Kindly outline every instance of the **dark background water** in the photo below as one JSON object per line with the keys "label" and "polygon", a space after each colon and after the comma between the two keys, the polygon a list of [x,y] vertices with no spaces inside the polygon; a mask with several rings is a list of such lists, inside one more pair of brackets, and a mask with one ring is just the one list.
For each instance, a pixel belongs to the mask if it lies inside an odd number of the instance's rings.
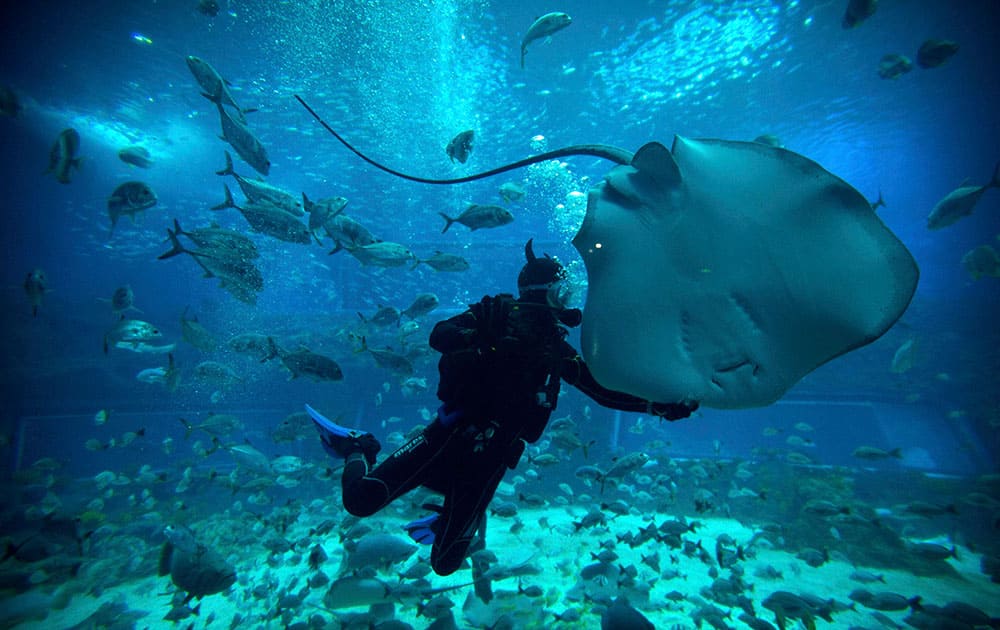
{"label": "dark background water", "polygon": [[[214,19],[196,12],[194,2],[45,2],[4,5],[0,81],[18,91],[25,109],[19,118],[0,118],[3,229],[3,432],[24,450],[9,462],[55,450],[72,460],[86,438],[147,427],[149,444],[122,456],[151,460],[161,439],[183,431],[172,417],[227,410],[247,414],[255,444],[265,444],[269,426],[307,400],[372,428],[393,414],[415,423],[419,407],[434,408],[434,356],[416,365],[431,387],[423,396],[402,397],[397,380],[338,334],[383,303],[404,308],[421,290],[437,292],[443,303],[422,328],[487,293],[513,290],[526,238],[569,263],[578,259],[569,242],[583,213],[580,196],[609,166],[587,158],[536,167],[523,174],[528,194],[510,227],[472,233],[458,226],[441,235],[438,212],[457,213],[468,201],[492,202],[504,177],[447,189],[408,184],[371,170],[328,137],[291,96],[300,93],[357,145],[399,168],[428,176],[458,176],[519,158],[544,147],[599,141],[633,149],[652,139],[668,142],[673,134],[748,140],[767,132],[837,174],[873,200],[881,190],[888,205],[878,213],[914,254],[921,269],[921,282],[908,312],[881,340],[815,371],[772,408],[737,412],[711,411],[663,430],[679,454],[712,454],[719,439],[726,454],[746,454],[762,444],[762,427],[812,424],[817,461],[846,464],[858,443],[905,448],[911,466],[963,472],[995,469],[1000,417],[998,279],[973,280],[960,263],[964,253],[981,244],[1000,246],[1000,191],[988,191],[972,216],[938,232],[925,229],[926,216],[939,199],[967,179],[987,183],[1000,156],[1000,73],[996,72],[997,3],[881,2],[877,14],[853,31],[840,28],[844,3],[688,2],[496,3],[455,0],[450,2],[226,3]],[[191,259],[156,260],[173,217],[189,228],[214,222],[247,231],[238,213],[208,210],[222,199],[220,121],[183,63],[189,53],[209,61],[231,82],[240,105],[259,108],[247,121],[268,149],[273,166],[268,182],[315,198],[344,195],[350,212],[384,239],[405,242],[420,257],[438,250],[465,255],[473,267],[463,274],[439,274],[427,268],[372,270],[343,254],[327,257],[327,247],[292,245],[257,236],[265,285],[256,308],[240,303],[201,275]],[[138,370],[166,363],[163,356],[101,351],[101,336],[115,322],[103,298],[125,283],[134,289],[141,317],[162,327],[166,341],[180,341],[179,318],[186,306],[222,340],[241,332],[266,332],[335,357],[347,373],[343,384],[289,382],[280,368],[224,355],[210,357],[181,342],[175,355],[186,376],[175,394],[135,381]],[[888,81],[875,74],[880,56],[895,51],[915,58],[920,43],[931,37],[954,39],[962,48],[946,65]],[[125,218],[110,237],[105,200],[118,183],[139,178],[155,188],[160,202],[135,226]],[[55,135],[70,125],[81,133],[83,165],[66,186],[43,174]],[[552,9],[571,12],[574,23],[547,43],[531,44],[524,71],[518,67],[520,37],[534,17]],[[228,361],[245,379],[212,400],[219,388],[193,380],[191,368],[206,357]],[[34,319],[21,286],[27,272],[44,268],[52,290]],[[449,164],[442,147],[466,127],[478,133],[473,157],[465,167]],[[601,442],[635,447],[651,435],[613,437],[614,413],[593,410]],[[156,163],[147,172],[118,161],[117,149],[135,142],[149,148]],[[888,371],[896,348],[915,338],[916,364],[902,375]],[[571,392],[559,411],[580,414],[585,401]],[[114,410],[110,424],[96,429],[91,418],[99,408]],[[251,176],[251,168],[237,160],[237,172]]]}

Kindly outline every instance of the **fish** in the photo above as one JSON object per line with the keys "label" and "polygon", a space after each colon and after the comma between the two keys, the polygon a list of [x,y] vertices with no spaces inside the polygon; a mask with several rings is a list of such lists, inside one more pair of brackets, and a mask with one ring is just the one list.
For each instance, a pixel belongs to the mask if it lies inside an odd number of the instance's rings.
{"label": "fish", "polygon": [[304,192],[302,195],[302,209],[309,215],[308,222],[308,226],[317,242],[322,242],[317,234],[320,229],[324,229],[327,223],[342,213],[349,201],[345,198],[340,196],[336,197],[321,199],[315,202],[311,201]]}
{"label": "fish", "polygon": [[358,352],[369,352],[375,360],[376,364],[383,368],[388,369],[396,373],[408,376],[413,373],[414,369],[412,363],[407,357],[388,348],[370,348],[367,344],[366,337],[361,337],[362,345]]}
{"label": "fish", "polygon": [[259,140],[244,123],[232,117],[218,100],[209,98],[215,102],[219,114],[222,133],[221,138],[232,146],[239,156],[262,175],[268,175],[271,164],[265,148]]}
{"label": "fish", "polygon": [[187,317],[188,307],[185,307],[180,319],[182,337],[187,343],[204,352],[214,352],[218,346],[218,342],[214,336],[198,321],[197,316]]}
{"label": "fish", "polygon": [[[232,175],[243,193],[250,202],[269,202],[288,213],[298,217],[305,216],[305,205],[308,201],[303,193],[302,201],[295,195],[279,187],[269,184],[262,180],[244,177],[235,172],[232,158],[228,151],[224,151],[225,161],[225,167],[215,173],[220,176]],[[228,203],[233,205],[232,196],[227,190],[226,196]],[[227,204],[216,208],[229,207]]]}
{"label": "fish", "polygon": [[305,348],[290,352],[279,347],[272,337],[268,337],[269,353],[265,361],[277,357],[285,368],[290,372],[289,380],[295,379],[301,376],[306,376],[315,381],[339,381],[343,379],[343,372],[339,365],[332,359],[323,355],[312,352]]}
{"label": "fish", "polygon": [[323,605],[332,610],[336,610],[383,603],[389,598],[392,590],[387,583],[374,577],[364,577],[358,574],[349,574],[336,579],[331,583],[323,597]]}
{"label": "fish", "polygon": [[831,612],[827,606],[815,607],[802,597],[786,591],[775,591],[762,601],[762,606],[774,612],[779,630],[787,630],[786,622],[790,619],[798,619],[802,621],[806,628],[815,629],[815,616],[832,623]]}
{"label": "fish", "polygon": [[499,206],[489,205],[470,204],[458,217],[453,218],[442,212],[438,213],[447,222],[441,233],[445,233],[453,223],[459,223],[467,227],[472,231],[479,229],[499,227],[511,223],[514,219],[513,215],[506,209]]}
{"label": "fish", "polygon": [[382,306],[381,304],[375,314],[370,317],[365,317],[362,313],[358,313],[359,318],[366,324],[371,324],[377,326],[387,326],[394,325],[398,326],[401,316],[401,312],[398,308],[391,306]]}
{"label": "fish", "polygon": [[949,40],[929,39],[921,44],[918,51],[917,58],[917,64],[926,69],[938,67],[942,65],[958,52],[959,48],[958,44]]}
{"label": "fish", "polygon": [[216,17],[221,8],[217,0],[198,0],[197,9],[200,13],[209,17]]}
{"label": "fish", "polygon": [[407,308],[401,311],[400,315],[408,318],[412,320],[426,315],[435,309],[440,303],[439,298],[433,293],[427,293],[418,294]]}
{"label": "fish", "polygon": [[511,203],[519,201],[523,199],[526,193],[524,188],[519,182],[506,182],[499,187],[498,194],[504,202]]}
{"label": "fish", "polygon": [[239,417],[232,414],[214,413],[210,412],[205,419],[197,424],[193,424],[184,418],[178,418],[185,428],[185,439],[189,439],[191,434],[196,430],[202,431],[210,436],[223,437],[245,429],[245,425]]}
{"label": "fish", "polygon": [[222,386],[228,386],[236,383],[243,382],[244,379],[232,368],[222,363],[215,361],[202,361],[195,366],[194,371],[195,375],[198,379]]}
{"label": "fish", "polygon": [[127,311],[133,310],[139,313],[143,312],[134,305],[134,292],[128,284],[115,289],[110,299],[104,298],[98,298],[99,300],[109,302],[111,306],[113,314],[117,317]]}
{"label": "fish", "polygon": [[149,150],[144,147],[137,145],[132,145],[119,150],[118,156],[121,161],[136,167],[147,169],[154,165]]}
{"label": "fish", "polygon": [[446,152],[453,164],[457,160],[464,165],[473,150],[474,140],[474,130],[466,130],[459,133],[450,141],[446,147]]}
{"label": "fish", "polygon": [[[339,248],[362,247],[377,243],[382,240],[377,238],[370,231],[355,219],[341,212],[324,223],[323,228],[327,236],[334,240],[334,242],[342,244]],[[330,254],[340,250],[335,248]]]}
{"label": "fish", "polygon": [[118,341],[114,343],[114,347],[119,349],[128,350],[136,353],[145,354],[168,354],[173,352],[176,348],[176,343],[157,345],[151,344],[144,341],[135,342],[131,341]]}
{"label": "fish", "polygon": [[873,15],[876,11],[878,2],[877,0],[849,0],[842,22],[843,29],[850,29],[858,26]]}
{"label": "fish", "polygon": [[753,141],[754,142],[768,146],[780,148],[784,147],[784,145],[779,137],[773,134],[764,134],[756,137]]}
{"label": "fish", "polygon": [[369,568],[387,568],[406,561],[417,551],[417,546],[402,538],[391,534],[372,533],[364,536],[358,541],[345,541],[344,545],[346,553],[344,564],[344,569],[348,571]]}
{"label": "fish", "polygon": [[[818,164],[794,152],[750,142],[674,137],[671,149],[651,140],[634,152],[604,144],[576,145],[549,151],[475,174],[453,179],[429,179],[400,172],[365,156],[338,134],[297,94],[296,99],[339,141],[376,168],[410,181],[441,185],[474,181],[557,158],[585,155],[609,160],[616,165],[589,191],[586,214],[572,242],[584,261],[590,281],[582,317],[581,352],[594,378],[605,387],[648,400],[694,402],[717,408],[747,408],[771,405],[810,372],[841,355],[874,342],[898,321],[913,299],[920,271],[910,251],[876,214],[862,194]],[[824,246],[835,239],[837,248]]]}
{"label": "fish", "polygon": [[918,341],[914,338],[910,338],[901,344],[895,352],[890,367],[890,372],[894,374],[902,374],[913,368],[917,361],[918,353]]}
{"label": "fish", "polygon": [[112,233],[118,221],[121,216],[129,216],[135,222],[136,215],[156,205],[157,201],[157,196],[150,186],[142,182],[136,181],[130,181],[117,186],[107,201],[108,213],[111,223]]}
{"label": "fish", "polygon": [[983,277],[1000,278],[1000,255],[994,248],[989,245],[980,245],[966,252],[960,261],[973,280],[978,280]]}
{"label": "fish", "polygon": [[238,207],[235,203],[227,185],[225,191],[226,198],[224,202],[212,207],[212,210],[218,211],[228,208],[235,208],[242,214],[253,231],[273,237],[286,242],[301,244],[311,244],[313,240],[312,233],[307,226],[300,221],[292,214],[266,200],[251,202]]}
{"label": "fish", "polygon": [[189,69],[201,88],[203,95],[214,103],[228,106],[234,109],[240,122],[246,121],[244,114],[254,110],[243,110],[236,103],[229,89],[229,85],[209,63],[196,56],[187,56],[186,62]]}
{"label": "fish", "polygon": [[883,592],[873,593],[864,589],[855,589],[848,596],[849,599],[858,603],[867,608],[882,611],[899,611],[911,608],[916,609],[920,608],[920,602],[921,598],[919,596],[908,598],[900,594],[889,592]]}
{"label": "fish", "polygon": [[413,268],[415,268],[421,264],[426,264],[436,271],[443,272],[459,272],[469,270],[469,262],[464,258],[458,255],[443,253],[437,250],[431,257],[424,259],[419,259],[414,263]]}
{"label": "fish", "polygon": [[868,460],[881,460],[893,458],[902,459],[902,455],[901,448],[895,448],[888,451],[872,446],[858,446],[852,453],[853,457]]}
{"label": "fish", "polygon": [[880,207],[887,207],[883,197],[881,189],[875,201],[869,201],[872,211],[876,211]]}
{"label": "fish", "polygon": [[180,381],[180,371],[175,365],[174,357],[172,353],[168,353],[168,367],[163,367],[159,366],[157,367],[144,369],[136,374],[136,379],[142,383],[163,385],[170,392],[176,391]]}
{"label": "fish", "polygon": [[392,242],[380,241],[366,245],[355,245],[341,242],[337,240],[335,249],[329,253],[333,254],[344,249],[365,266],[390,267],[398,267],[406,264],[416,257],[404,245]]}
{"label": "fish", "polygon": [[527,50],[527,46],[534,41],[539,39],[546,38],[567,27],[572,23],[572,19],[568,14],[561,12],[550,12],[536,19],[529,27],[521,42],[520,53],[520,66],[523,70],[525,66],[524,60]]}
{"label": "fish", "polygon": [[167,540],[162,547],[158,565],[158,576],[170,575],[172,583],[186,593],[183,603],[185,604],[195,597],[200,598],[227,590],[235,583],[237,575],[234,568],[219,552],[196,541],[193,532],[186,528],[168,525],[163,532]]}
{"label": "fish", "polygon": [[49,291],[47,277],[44,271],[37,267],[27,274],[24,284],[25,291],[32,309],[32,316],[36,317],[45,295]]}
{"label": "fish", "polygon": [[654,624],[632,605],[624,594],[616,597],[601,615],[601,630],[654,630]]}
{"label": "fish", "polygon": [[878,75],[883,79],[894,80],[911,71],[913,67],[913,62],[909,57],[899,54],[886,54],[881,58],[878,68]]}
{"label": "fish", "polygon": [[631,452],[624,456],[616,459],[614,463],[608,471],[602,473],[599,478],[603,492],[605,482],[609,479],[620,479],[633,472],[638,470],[647,464],[650,460],[649,456],[642,452]]}
{"label": "fish", "polygon": [[936,204],[927,218],[927,229],[936,230],[953,224],[962,218],[971,215],[975,206],[985,192],[991,188],[1000,187],[1000,161],[995,167],[991,181],[982,186],[969,186],[964,183],[958,188],[950,192]]}
{"label": "fish", "polygon": [[160,330],[154,325],[144,321],[132,319],[126,319],[123,315],[117,324],[104,335],[103,349],[106,355],[111,345],[117,346],[119,343],[134,347],[138,347],[140,343],[151,341],[162,337]]}
{"label": "fish", "polygon": [[[256,304],[256,293],[263,289],[264,280],[262,274],[252,261],[258,255],[256,247],[251,240],[237,232],[220,228],[211,228],[199,230],[194,233],[183,232],[175,218],[175,230],[166,229],[172,248],[157,258],[163,260],[185,253],[191,256],[205,272],[205,277],[219,277],[221,287],[238,299],[249,304]],[[177,238],[183,233],[196,242],[207,241],[209,245],[201,250],[191,250],[184,247]]]}
{"label": "fish", "polygon": [[[314,438],[315,434],[314,425],[308,413],[304,412],[295,412],[290,414],[280,421],[276,427],[271,431],[271,439],[276,443],[290,442]],[[334,418],[335,423],[339,421],[339,418]]]}
{"label": "fish", "polygon": [[238,353],[248,355],[262,362],[266,361],[270,356],[271,348],[268,335],[257,333],[244,333],[233,337],[226,343],[226,347],[231,350]]}
{"label": "fish", "polygon": [[67,128],[60,132],[50,151],[49,164],[45,173],[52,173],[59,183],[66,184],[71,183],[70,172],[72,168],[80,169],[82,159],[77,156],[80,146],[80,136],[74,128]]}

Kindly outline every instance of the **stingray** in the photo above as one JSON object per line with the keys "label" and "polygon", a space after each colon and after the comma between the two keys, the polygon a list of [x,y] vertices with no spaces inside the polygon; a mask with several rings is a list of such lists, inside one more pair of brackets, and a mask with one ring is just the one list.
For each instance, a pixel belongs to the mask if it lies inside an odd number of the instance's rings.
{"label": "stingray", "polygon": [[576,155],[598,156],[617,164],[589,193],[585,218],[573,241],[587,268],[588,288],[581,331],[582,354],[593,375],[603,386],[655,401],[695,401],[712,408],[764,407],[779,399],[804,376],[826,362],[878,339],[901,317],[915,293],[919,272],[912,255],[872,210],[862,193],[809,159],[786,149],[749,142],[675,137],[671,150],[657,142],[647,143],[634,153],[609,145],[576,145],[539,154],[484,172],[453,179],[429,179],[402,173],[376,162],[350,145],[297,96],[298,101],[341,143],[375,168],[414,182],[457,185],[547,160]]}

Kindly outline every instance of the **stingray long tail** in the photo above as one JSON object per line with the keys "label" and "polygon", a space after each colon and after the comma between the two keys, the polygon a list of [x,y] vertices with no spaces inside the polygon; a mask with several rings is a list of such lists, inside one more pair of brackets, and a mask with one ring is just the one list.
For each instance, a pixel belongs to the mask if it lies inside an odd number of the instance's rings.
{"label": "stingray long tail", "polygon": [[385,172],[404,179],[420,183],[446,185],[464,183],[486,178],[499,174],[548,160],[572,156],[592,156],[611,161],[618,164],[627,164],[631,162],[633,153],[624,149],[605,144],[590,144],[574,145],[538,154],[486,171],[458,178],[446,179],[434,179],[415,176],[397,171],[374,160],[355,148],[326,123],[298,94],[294,96],[306,110],[332,135],[347,148],[369,164]]}

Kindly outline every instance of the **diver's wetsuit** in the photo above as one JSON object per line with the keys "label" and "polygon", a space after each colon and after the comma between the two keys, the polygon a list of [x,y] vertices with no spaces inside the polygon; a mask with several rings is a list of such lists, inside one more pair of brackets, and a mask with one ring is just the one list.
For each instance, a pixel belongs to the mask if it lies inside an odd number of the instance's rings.
{"label": "diver's wetsuit", "polygon": [[[432,568],[442,576],[458,570],[475,536],[488,505],[507,469],[516,467],[527,443],[538,441],[555,407],[562,379],[604,406],[627,411],[649,412],[649,401],[599,386],[577,352],[564,338],[568,332],[559,322],[552,309],[505,295],[486,297],[461,314],[438,323],[430,336],[430,346],[440,352],[438,397],[445,404],[427,428],[370,471],[362,453],[353,453],[347,458],[342,479],[343,501],[348,512],[358,516],[372,515],[399,496],[421,485],[444,495],[444,504],[433,530],[435,535],[431,556]],[[674,419],[687,416],[691,410],[679,403],[663,416]]]}

